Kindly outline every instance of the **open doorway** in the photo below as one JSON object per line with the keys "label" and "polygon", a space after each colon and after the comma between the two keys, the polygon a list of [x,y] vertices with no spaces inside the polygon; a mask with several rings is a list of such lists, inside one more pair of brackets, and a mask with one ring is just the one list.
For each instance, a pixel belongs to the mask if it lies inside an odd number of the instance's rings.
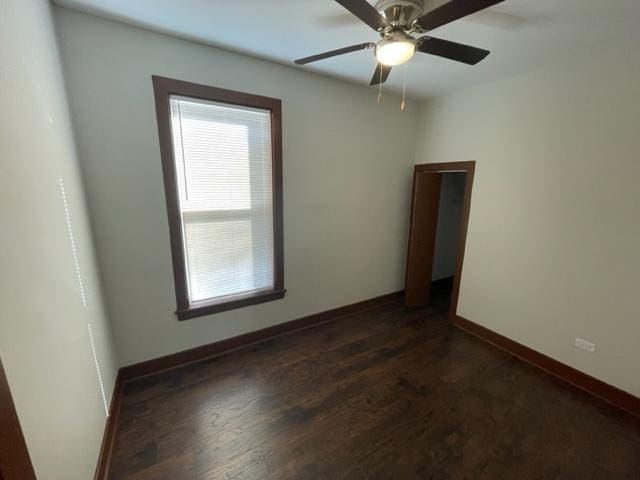
{"label": "open doorway", "polygon": [[457,258],[459,229],[462,218],[462,209],[464,197],[464,191],[466,172],[443,172],[441,176],[441,181],[435,243],[431,281],[431,305],[438,310],[449,311]]}
{"label": "open doorway", "polygon": [[415,165],[414,175],[410,230],[407,260],[405,295],[406,305],[412,307],[421,307],[430,305],[437,310],[449,313],[450,317],[454,317],[456,312],[465,246],[475,162],[456,162],[450,163]]}

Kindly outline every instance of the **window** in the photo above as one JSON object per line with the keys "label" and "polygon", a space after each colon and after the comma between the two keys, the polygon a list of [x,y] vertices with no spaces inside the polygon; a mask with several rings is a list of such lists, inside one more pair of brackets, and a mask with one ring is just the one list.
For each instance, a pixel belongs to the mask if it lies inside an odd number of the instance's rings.
{"label": "window", "polygon": [[178,318],[182,320],[239,307],[278,299],[284,296],[282,228],[281,105],[280,100],[153,76],[153,80],[169,223]]}

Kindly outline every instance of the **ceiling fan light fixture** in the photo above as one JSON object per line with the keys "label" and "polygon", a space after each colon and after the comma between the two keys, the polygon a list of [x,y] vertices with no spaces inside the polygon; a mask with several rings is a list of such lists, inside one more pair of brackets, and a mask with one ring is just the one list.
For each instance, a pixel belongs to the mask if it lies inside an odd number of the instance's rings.
{"label": "ceiling fan light fixture", "polygon": [[410,36],[400,32],[390,35],[382,40],[376,45],[375,52],[375,56],[379,63],[388,66],[394,66],[402,64],[412,58],[415,52],[416,44],[416,40]]}

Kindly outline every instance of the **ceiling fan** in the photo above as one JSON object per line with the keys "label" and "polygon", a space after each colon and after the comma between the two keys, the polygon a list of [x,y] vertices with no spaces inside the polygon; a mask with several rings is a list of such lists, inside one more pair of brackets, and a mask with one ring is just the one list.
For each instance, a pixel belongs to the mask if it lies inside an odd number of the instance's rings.
{"label": "ceiling fan", "polygon": [[378,63],[369,85],[378,85],[386,81],[393,66],[402,64],[411,59],[416,51],[434,55],[471,65],[475,65],[486,57],[490,51],[450,41],[427,36],[416,38],[412,34],[421,34],[504,1],[505,0],[451,0],[436,8],[424,13],[424,0],[380,0],[375,7],[365,0],[334,0],[379,33],[382,38],[378,43],[368,42],[350,46],[295,60],[296,64],[302,65],[328,58],[365,49],[373,49]]}

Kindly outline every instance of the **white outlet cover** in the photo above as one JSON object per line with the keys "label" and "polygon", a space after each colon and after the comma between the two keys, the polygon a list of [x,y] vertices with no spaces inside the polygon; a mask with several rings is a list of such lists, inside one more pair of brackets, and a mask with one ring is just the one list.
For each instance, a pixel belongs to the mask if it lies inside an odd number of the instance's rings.
{"label": "white outlet cover", "polygon": [[595,352],[596,346],[595,344],[586,340],[582,339],[578,337],[578,338],[575,339],[574,346],[576,347],[587,351],[593,353]]}

